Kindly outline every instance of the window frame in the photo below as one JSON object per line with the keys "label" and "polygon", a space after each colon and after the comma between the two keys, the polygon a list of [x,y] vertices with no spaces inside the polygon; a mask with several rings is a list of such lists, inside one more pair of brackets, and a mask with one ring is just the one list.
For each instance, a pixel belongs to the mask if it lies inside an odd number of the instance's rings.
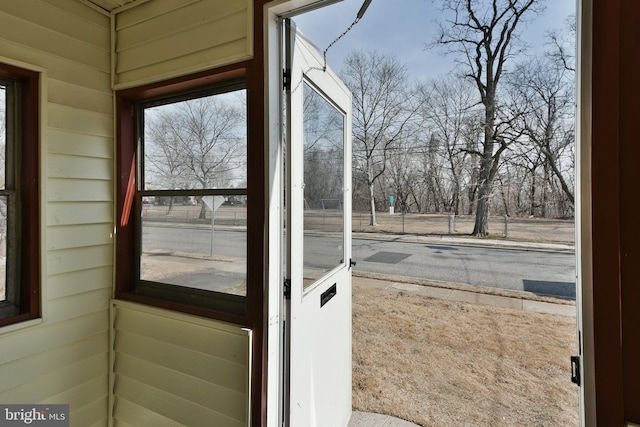
{"label": "window frame", "polygon": [[0,303],[0,326],[5,326],[41,317],[40,284],[40,217],[39,194],[39,166],[40,162],[39,135],[40,116],[39,111],[39,91],[40,73],[4,63],[0,63],[0,78],[6,89],[6,119],[7,123],[5,173],[8,178],[4,189],[0,191],[0,195],[8,197],[7,230],[6,291],[8,298]]}
{"label": "window frame", "polygon": [[[141,154],[138,143],[140,109],[149,106],[166,104],[168,100],[185,100],[200,97],[204,94],[213,94],[241,88],[246,91],[248,111],[250,108],[246,63],[231,66],[140,87],[121,90],[116,93],[118,186],[117,204],[118,220],[116,227],[116,278],[115,297],[117,298],[246,326],[251,325],[250,300],[255,299],[250,281],[261,274],[252,274],[251,245],[252,235],[256,235],[249,216],[247,223],[247,252],[246,297],[236,297],[230,294],[186,288],[155,282],[140,280],[140,266],[141,240],[139,211],[142,207],[142,198],[150,192],[142,190],[138,158]],[[198,195],[204,192],[223,195],[246,195],[252,205],[249,186],[256,179],[251,177],[251,130],[247,120],[247,188],[202,190],[163,190],[164,195],[172,195],[178,192],[183,194]],[[189,303],[190,297],[202,300],[202,304]],[[186,290],[185,296],[175,297],[181,290]]]}

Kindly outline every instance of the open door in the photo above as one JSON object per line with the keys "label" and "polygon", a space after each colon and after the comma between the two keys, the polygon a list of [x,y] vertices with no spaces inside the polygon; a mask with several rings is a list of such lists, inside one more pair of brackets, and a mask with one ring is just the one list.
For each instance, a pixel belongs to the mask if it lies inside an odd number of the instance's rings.
{"label": "open door", "polygon": [[322,56],[295,28],[290,20],[285,20],[287,63],[285,73],[287,98],[286,143],[286,237],[287,247],[286,284],[286,327],[287,357],[285,363],[285,418],[290,426],[347,426],[351,413],[351,137],[351,93],[331,69],[325,66]]}

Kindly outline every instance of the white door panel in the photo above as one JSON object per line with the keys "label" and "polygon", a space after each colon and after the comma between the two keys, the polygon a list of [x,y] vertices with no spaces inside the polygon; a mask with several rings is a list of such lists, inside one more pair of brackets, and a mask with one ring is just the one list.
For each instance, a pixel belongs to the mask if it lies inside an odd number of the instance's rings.
{"label": "white door panel", "polygon": [[287,274],[291,287],[287,319],[289,351],[288,366],[289,374],[288,413],[290,426],[323,426],[331,427],[347,426],[351,412],[351,96],[350,92],[330,68],[325,68],[322,57],[317,51],[300,33],[294,30],[288,40],[295,39],[290,53],[292,58],[288,101],[287,144],[287,261]]}

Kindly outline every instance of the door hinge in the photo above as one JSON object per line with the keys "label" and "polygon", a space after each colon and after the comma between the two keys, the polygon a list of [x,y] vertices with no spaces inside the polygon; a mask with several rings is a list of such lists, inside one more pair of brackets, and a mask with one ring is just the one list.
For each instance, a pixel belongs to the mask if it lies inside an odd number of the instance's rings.
{"label": "door hinge", "polygon": [[285,91],[289,91],[291,88],[291,70],[289,69],[284,69],[283,72],[283,87]]}
{"label": "door hinge", "polygon": [[284,282],[284,298],[288,300],[292,299],[291,298],[291,280],[289,279],[285,279]]}
{"label": "door hinge", "polygon": [[580,356],[571,356],[571,381],[580,387],[581,383],[580,364]]}

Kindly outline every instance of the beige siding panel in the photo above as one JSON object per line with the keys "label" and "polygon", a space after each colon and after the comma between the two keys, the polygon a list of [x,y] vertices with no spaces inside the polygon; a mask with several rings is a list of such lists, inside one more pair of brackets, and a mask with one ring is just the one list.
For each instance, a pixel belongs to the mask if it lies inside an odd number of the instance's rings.
{"label": "beige siding panel", "polygon": [[107,223],[105,224],[93,224],[68,226],[48,227],[47,232],[47,250],[53,250],[86,247],[113,243],[113,235],[112,237],[113,228],[112,224]]}
{"label": "beige siding panel", "polygon": [[120,73],[167,61],[200,51],[208,50],[212,47],[225,45],[240,40],[246,41],[247,32],[246,28],[247,14],[242,12],[228,16],[221,20],[214,21],[195,27],[184,30],[176,34],[158,39],[153,39],[143,43],[139,43],[131,48],[123,48],[118,42],[118,61],[117,72]]}
{"label": "beige siding panel", "polygon": [[63,225],[103,223],[98,226],[52,230],[45,225],[43,265],[43,320],[28,327],[11,331],[0,329],[0,403],[42,402],[71,404],[72,426],[84,427],[98,422],[105,426],[108,413],[109,304],[112,284],[113,244],[103,236],[113,223],[113,105],[110,70],[110,19],[76,0],[0,0],[0,56],[45,69],[43,84],[46,98],[41,100],[47,122],[42,130],[44,151],[40,153],[42,160],[45,223]]}
{"label": "beige siding panel", "polygon": [[76,39],[35,24],[29,21],[16,18],[0,10],[0,39],[11,40],[16,43],[50,53],[73,62],[84,64],[94,69],[99,70],[109,69],[110,63],[108,52],[108,46],[98,47],[82,40]]}
{"label": "beige siding panel", "polygon": [[104,395],[104,397],[85,406],[77,409],[75,407],[71,408],[70,415],[70,427],[89,427],[93,425],[104,427],[108,425],[108,397]]}
{"label": "beige siding panel", "polygon": [[247,423],[210,410],[185,399],[180,398],[164,390],[153,388],[146,384],[132,380],[126,377],[121,376],[117,376],[116,380],[117,386],[117,391],[119,399],[125,399],[144,407],[162,416],[173,420],[184,426],[195,427],[226,426],[224,427],[246,427]]}
{"label": "beige siding panel", "polygon": [[50,129],[48,133],[48,153],[63,154],[78,156],[111,159],[114,157],[114,146],[113,139],[109,137],[71,133],[59,130]]}
{"label": "beige siding panel", "polygon": [[[246,333],[241,332],[240,328],[212,322],[212,325],[191,323],[187,320],[178,321],[169,317],[140,310],[120,309],[116,318],[116,329],[125,331],[161,341],[165,341],[175,345],[244,365],[248,362],[248,354],[245,347],[246,343]],[[190,333],[184,333],[187,326]]]}
{"label": "beige siding panel", "polygon": [[6,391],[22,384],[33,380],[39,376],[47,373],[81,361],[86,358],[92,357],[100,353],[104,353],[108,352],[108,334],[106,331],[99,334],[94,335],[76,342],[54,348],[45,353],[39,353],[10,362],[0,366],[0,392]]}
{"label": "beige siding panel", "polygon": [[58,80],[49,79],[48,84],[48,100],[52,103],[94,112],[107,115],[113,115],[113,97],[111,93],[91,89],[78,85]]}
{"label": "beige siding panel", "polygon": [[69,201],[67,202],[82,201],[88,202],[95,201],[111,201],[113,198],[113,182],[104,180],[87,180],[65,179],[55,179],[51,178],[48,183],[48,197],[49,201]]}
{"label": "beige siding panel", "polygon": [[225,414],[235,420],[246,421],[246,393],[236,392],[196,377],[187,376],[180,372],[119,352],[115,358],[118,362],[117,369],[118,375],[137,381],[155,389],[164,390],[169,390],[172,395],[221,414]]}
{"label": "beige siding panel", "polygon": [[250,58],[252,54],[251,24],[253,3],[249,0],[235,1],[222,0],[176,1],[157,0],[116,15],[116,80],[116,88],[122,88],[202,70]]}
{"label": "beige siding panel", "polygon": [[114,126],[112,116],[90,112],[57,104],[50,103],[48,110],[48,126],[53,129],[64,130],[77,133],[107,137],[113,137]]}
{"label": "beige siding panel", "polygon": [[61,346],[70,344],[108,330],[108,317],[106,322],[107,313],[98,312],[74,320],[56,323],[48,323],[35,328],[30,328],[3,335],[1,339],[2,348],[1,359],[2,363],[6,363],[38,353],[45,349],[52,349]]}
{"label": "beige siding panel", "polygon": [[102,202],[80,201],[81,202],[53,203],[49,203],[46,211],[47,217],[47,224],[54,225],[87,224],[98,223],[113,223],[113,203],[109,202]]}
{"label": "beige siding panel", "polygon": [[[59,8],[41,1],[35,0],[22,0],[18,1],[4,1],[1,9],[5,12],[23,20],[27,20],[42,27],[46,27],[61,34],[77,39],[82,40],[103,49],[110,44],[109,19],[103,16],[100,23],[88,21],[89,14],[85,14],[85,17],[75,16]],[[71,3],[58,0],[57,4]]]}
{"label": "beige siding panel", "polygon": [[74,1],[46,0],[39,0],[63,11],[72,16],[78,17],[85,21],[90,22],[99,27],[105,27],[110,28],[110,21],[109,17],[101,13],[96,13],[96,11],[91,8],[86,7],[82,2]]}
{"label": "beige siding panel", "polygon": [[161,415],[141,405],[136,404],[128,400],[116,397],[115,402],[115,414],[114,419],[116,420],[115,427],[128,426],[138,427],[143,426],[166,427],[184,427],[184,425]]}
{"label": "beige siding panel", "polygon": [[[42,400],[40,403],[44,404],[65,403],[73,402],[70,407],[71,413],[71,426],[84,427],[90,426],[94,422],[89,418],[88,422],[83,422],[85,417],[81,415],[86,409],[90,409],[95,412],[97,420],[106,420],[108,417],[108,398],[103,391],[108,389],[108,375],[105,374],[90,380],[84,383]],[[80,419],[75,414],[76,410],[80,415]],[[106,426],[107,422],[103,421],[102,426]]]}
{"label": "beige siding panel", "polygon": [[103,398],[77,410],[70,410],[70,427],[88,427],[97,426],[104,427],[108,425],[108,397],[103,397]]}
{"label": "beige siding panel", "polygon": [[77,405],[71,408],[71,411],[89,405],[96,401],[105,397],[103,390],[109,387],[109,376],[106,372],[104,375],[95,378],[77,386],[69,388],[61,393],[56,394],[42,401],[42,403],[69,402],[73,402]]}
{"label": "beige siding panel", "polygon": [[[57,370],[49,372],[19,386],[6,391],[0,394],[0,400],[5,404],[32,402],[40,402],[64,391],[96,378],[103,376],[108,367],[108,353],[105,352]],[[70,403],[68,402],[57,402],[60,403]]]}
{"label": "beige siding panel", "polygon": [[49,251],[47,256],[48,270],[49,274],[58,274],[98,267],[102,267],[113,264],[113,245],[103,245],[98,246],[85,248],[78,248],[54,251]]}
{"label": "beige siding panel", "polygon": [[107,373],[103,375],[92,379],[80,385],[65,390],[42,401],[42,403],[67,402],[74,402],[77,406],[70,409],[73,410],[88,405],[95,401],[104,397],[104,389],[108,388],[109,377]]}
{"label": "beige siding panel", "polygon": [[163,62],[147,66],[146,67],[118,74],[118,89],[124,88],[141,84],[147,83],[152,80],[159,80],[174,77],[238,62],[245,60],[250,59],[249,55],[243,52],[245,40],[238,40],[238,41],[220,46],[216,46],[215,49],[203,51],[181,57],[173,61]]}
{"label": "beige siding panel", "polygon": [[[146,44],[154,40],[170,38],[198,27],[215,28],[220,22],[224,22],[232,15],[244,15],[245,21],[240,21],[241,30],[245,30],[246,15],[248,5],[246,1],[211,0],[201,0],[177,9],[169,13],[164,13],[142,22],[128,28],[118,29],[118,52],[130,49],[134,47]],[[241,37],[246,36],[246,31],[242,31]]]}
{"label": "beige siding panel", "polygon": [[170,13],[175,10],[185,7],[191,4],[199,2],[203,0],[154,0],[129,9],[117,15],[116,27],[116,31],[140,24],[154,17]]}
{"label": "beige siding panel", "polygon": [[96,179],[101,180],[113,180],[113,162],[111,159],[95,158],[82,158],[74,156],[50,154],[48,157],[47,166],[49,177],[56,178]]}
{"label": "beige siding panel", "polygon": [[89,269],[54,275],[49,276],[47,282],[47,298],[52,299],[60,298],[75,294],[105,288],[111,288],[113,283],[113,267],[109,265],[102,267]]}
{"label": "beige siding panel", "polygon": [[102,310],[106,311],[109,307],[109,302],[114,291],[110,288],[109,287],[70,296],[49,301],[47,313],[46,317],[47,321],[56,322],[62,321],[83,316],[94,312],[98,312]]}
{"label": "beige siding panel", "polygon": [[[250,333],[237,326],[139,305],[114,301],[115,342],[114,353],[115,397],[114,418],[133,425],[172,425],[207,426],[213,425],[247,426],[249,402]],[[138,417],[144,417],[145,424]]]}
{"label": "beige siding panel", "polygon": [[111,80],[109,69],[101,70],[96,70],[80,63],[71,63],[67,60],[37,49],[8,42],[3,40],[0,56],[7,57],[27,63],[36,65],[45,68],[49,77],[58,80],[69,82],[78,85],[96,90],[103,90],[106,84],[109,89]]}
{"label": "beige siding panel", "polygon": [[[206,381],[212,382],[232,391],[242,393],[246,391],[246,376],[247,370],[246,366],[204,353],[184,348],[176,345],[123,331],[118,331],[118,339],[116,343],[116,350],[147,361],[156,365],[176,369],[188,376],[199,378]],[[175,366],[176,359],[184,362],[179,366]],[[212,370],[213,365],[216,369]]]}

